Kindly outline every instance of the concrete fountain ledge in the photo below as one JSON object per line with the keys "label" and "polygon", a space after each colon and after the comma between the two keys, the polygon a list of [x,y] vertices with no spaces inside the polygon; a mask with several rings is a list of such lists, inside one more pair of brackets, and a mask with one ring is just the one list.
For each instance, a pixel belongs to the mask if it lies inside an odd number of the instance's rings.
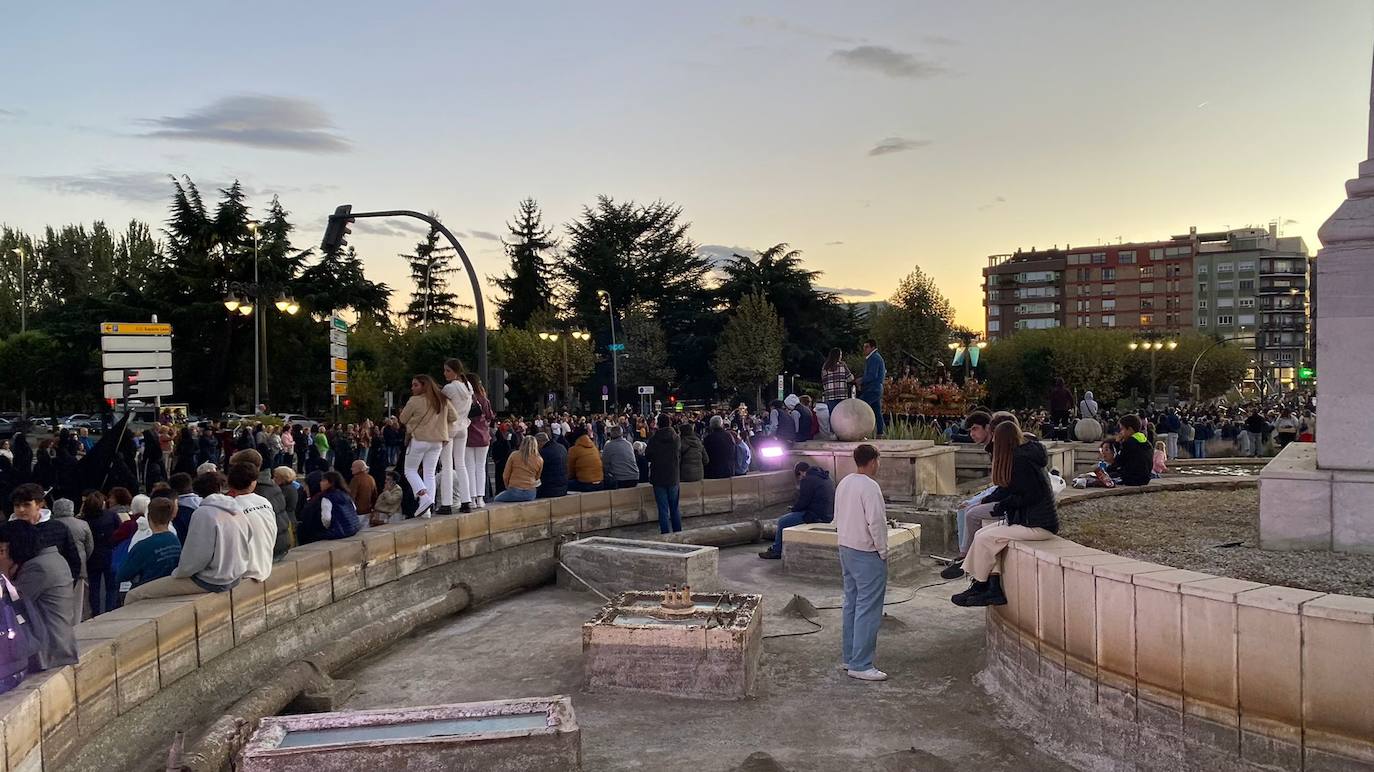
{"label": "concrete fountain ledge", "polygon": [[[135,603],[76,626],[80,662],[29,676],[18,688],[0,696],[0,769],[12,772],[144,769],[152,757],[164,756],[177,730],[195,734],[255,686],[268,683],[287,666],[363,627],[439,598],[458,586],[470,590],[473,604],[554,580],[558,542],[584,535],[634,535],[656,530],[657,511],[649,485],[492,507],[470,513],[366,529],[354,538],[307,545],[290,551],[265,583],[245,582],[229,593]],[[790,470],[681,484],[681,509],[688,526],[754,519],[791,501],[795,490]]]}
{"label": "concrete fountain ledge", "polygon": [[1134,770],[1372,770],[1374,761],[1374,599],[1322,593],[1215,576],[1131,559],[1056,538],[1047,541],[1014,543],[1007,552],[1003,578],[1008,604],[987,611],[988,684],[1018,708],[1013,713],[1066,757],[1105,757]]}

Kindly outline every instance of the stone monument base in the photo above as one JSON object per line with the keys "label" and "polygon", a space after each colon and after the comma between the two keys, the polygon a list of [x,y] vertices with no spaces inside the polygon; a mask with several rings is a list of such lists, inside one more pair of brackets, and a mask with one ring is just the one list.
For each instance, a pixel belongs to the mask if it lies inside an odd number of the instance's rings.
{"label": "stone monument base", "polygon": [[617,593],[633,589],[652,588],[670,585],[689,586],[703,590],[717,589],[720,585],[718,575],[718,547],[603,537],[592,537],[562,544],[559,555],[562,565],[557,568],[557,585],[575,590],[585,590],[587,586],[569,574],[569,569],[602,592]]}
{"label": "stone monument base", "polygon": [[1260,473],[1260,545],[1262,549],[1283,550],[1325,550],[1369,554],[1374,554],[1374,519],[1368,515],[1374,507],[1374,473],[1319,468],[1317,464],[1317,446],[1312,443],[1289,443]]}
{"label": "stone monument base", "polygon": [[[876,440],[867,442],[879,450],[881,457],[877,479],[887,500],[908,502],[917,500],[922,494],[951,495],[958,493],[956,475],[956,445],[937,445],[931,440]],[[827,470],[835,481],[856,470],[852,452],[861,442],[813,442],[796,443],[788,452],[789,465],[801,461]]]}
{"label": "stone monument base", "polygon": [[[790,527],[783,530],[783,569],[789,575],[840,582],[842,578],[836,528],[832,523],[816,523]],[[921,525],[909,523],[898,523],[896,527],[890,527],[888,531],[889,554],[887,562],[888,582],[904,583],[915,579],[921,571]]]}

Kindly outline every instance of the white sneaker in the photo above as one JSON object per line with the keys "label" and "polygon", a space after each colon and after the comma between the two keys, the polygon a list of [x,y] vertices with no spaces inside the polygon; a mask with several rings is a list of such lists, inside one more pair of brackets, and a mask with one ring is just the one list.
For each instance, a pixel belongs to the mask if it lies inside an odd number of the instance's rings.
{"label": "white sneaker", "polygon": [[852,678],[868,681],[885,681],[888,677],[886,673],[876,668],[870,668],[863,671],[847,670],[847,675]]}
{"label": "white sneaker", "polygon": [[474,508],[481,509],[485,508],[485,502],[483,497],[476,497],[474,504]]}
{"label": "white sneaker", "polygon": [[839,671],[844,672],[848,672],[850,669],[848,663],[840,662],[837,667]]}

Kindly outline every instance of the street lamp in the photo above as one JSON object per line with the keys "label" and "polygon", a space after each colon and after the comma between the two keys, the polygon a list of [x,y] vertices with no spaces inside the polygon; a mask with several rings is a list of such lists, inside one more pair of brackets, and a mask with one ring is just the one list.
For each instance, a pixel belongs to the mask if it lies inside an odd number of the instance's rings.
{"label": "street lamp", "polygon": [[610,331],[611,341],[610,350],[613,367],[613,381],[612,392],[618,406],[618,350],[615,333],[615,318],[612,300],[609,292],[600,288],[597,293],[599,299],[605,302],[610,323]]}
{"label": "street lamp", "polygon": [[1156,354],[1163,349],[1175,350],[1178,346],[1178,341],[1171,338],[1166,340],[1158,333],[1148,331],[1143,334],[1143,340],[1133,340],[1128,343],[1129,350],[1133,351],[1142,350],[1150,353],[1150,392],[1148,396],[1148,403],[1153,405],[1156,390],[1157,370]]}
{"label": "street lamp", "polygon": [[[21,327],[21,333],[26,332],[26,313],[27,305],[26,282],[26,254],[22,248],[16,247],[12,251],[20,259],[20,278],[21,282],[20,293]],[[21,389],[21,416],[27,419],[27,391],[26,386]]]}
{"label": "street lamp", "polygon": [[[565,407],[571,403],[567,351],[567,338],[563,336],[562,353],[564,403]],[[560,338],[560,332],[539,331],[538,335],[541,340],[552,342],[557,342]],[[577,340],[590,340],[592,334],[578,330],[573,330],[570,335]]]}

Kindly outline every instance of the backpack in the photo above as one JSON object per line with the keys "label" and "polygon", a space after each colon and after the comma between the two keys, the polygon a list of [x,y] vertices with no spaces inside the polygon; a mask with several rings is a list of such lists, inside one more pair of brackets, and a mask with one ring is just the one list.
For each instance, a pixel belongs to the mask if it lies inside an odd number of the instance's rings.
{"label": "backpack", "polygon": [[27,673],[31,656],[37,651],[28,619],[32,616],[26,601],[21,598],[8,578],[0,574],[0,693],[10,691],[22,682]]}

